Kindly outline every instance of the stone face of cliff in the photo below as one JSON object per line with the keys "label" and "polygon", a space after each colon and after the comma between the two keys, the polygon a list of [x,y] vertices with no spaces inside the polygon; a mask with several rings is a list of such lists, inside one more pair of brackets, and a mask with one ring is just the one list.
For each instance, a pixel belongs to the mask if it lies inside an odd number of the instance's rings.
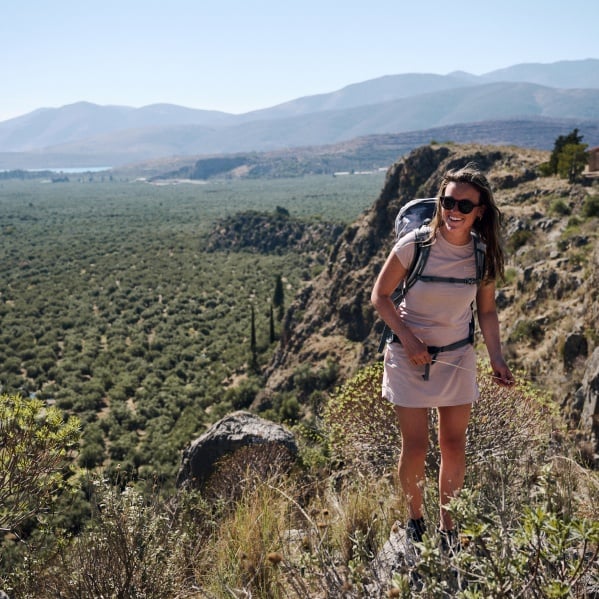
{"label": "stone face of cliff", "polygon": [[585,216],[585,207],[599,196],[597,186],[572,185],[561,179],[537,176],[537,166],[548,158],[548,153],[516,148],[444,145],[429,145],[417,149],[390,167],[380,195],[362,217],[345,229],[331,251],[326,270],[300,292],[286,314],[281,342],[267,373],[266,395],[293,388],[293,374],[300,366],[308,364],[315,371],[334,362],[341,382],[362,366],[380,358],[377,349],[381,323],[370,304],[370,293],[378,272],[393,244],[394,219],[400,207],[413,198],[435,196],[444,171],[475,161],[487,174],[505,220],[507,281],[498,284],[497,299],[506,354],[512,365],[564,404],[564,410],[576,425],[579,415],[570,405],[572,397],[582,381],[586,359],[597,343],[596,320],[598,314],[597,287],[597,218]]}

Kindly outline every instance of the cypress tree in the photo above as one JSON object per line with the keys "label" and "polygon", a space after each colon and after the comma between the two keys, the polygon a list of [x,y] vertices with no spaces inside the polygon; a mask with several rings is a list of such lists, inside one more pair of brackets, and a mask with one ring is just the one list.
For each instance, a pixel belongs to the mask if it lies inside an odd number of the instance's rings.
{"label": "cypress tree", "polygon": [[284,311],[284,291],[282,279],[280,275],[277,275],[275,283],[275,287],[272,304],[276,308],[278,308],[278,312],[277,314],[278,320],[282,320]]}

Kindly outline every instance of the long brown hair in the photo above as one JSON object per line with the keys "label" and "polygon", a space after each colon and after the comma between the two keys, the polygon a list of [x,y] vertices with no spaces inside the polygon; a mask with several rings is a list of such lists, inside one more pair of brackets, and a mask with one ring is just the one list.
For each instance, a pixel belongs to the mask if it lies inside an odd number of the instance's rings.
{"label": "long brown hair", "polygon": [[449,183],[467,183],[476,188],[480,194],[479,202],[485,207],[482,217],[475,220],[473,228],[478,234],[486,246],[485,274],[484,278],[488,280],[494,280],[498,278],[504,279],[504,252],[502,246],[501,228],[503,223],[503,218],[496,204],[490,184],[485,176],[475,163],[468,163],[463,168],[448,170],[442,180],[437,199],[437,209],[431,225],[433,239],[442,223],[441,200]]}

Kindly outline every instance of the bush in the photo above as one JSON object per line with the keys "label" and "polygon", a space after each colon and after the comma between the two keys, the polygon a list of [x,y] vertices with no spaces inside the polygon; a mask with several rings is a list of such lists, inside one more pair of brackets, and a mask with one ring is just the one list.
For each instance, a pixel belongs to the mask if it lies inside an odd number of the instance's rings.
{"label": "bush", "polygon": [[585,200],[582,208],[582,212],[583,216],[588,218],[593,217],[599,216],[599,196],[588,196]]}
{"label": "bush", "polygon": [[18,395],[13,396],[1,395],[0,400],[0,462],[0,532],[14,530],[26,520],[37,516],[48,509],[63,484],[62,471],[70,461],[68,451],[76,445],[79,439],[79,421],[73,417],[64,422],[62,415],[57,408],[46,408],[41,401],[34,399],[25,399]]}
{"label": "bush", "polygon": [[520,319],[516,324],[513,330],[510,334],[508,340],[512,342],[527,341],[531,344],[537,343],[543,338],[544,334],[541,324],[536,321],[524,319]]}
{"label": "bush", "polygon": [[507,247],[508,251],[512,253],[527,244],[533,235],[532,231],[528,230],[518,230],[511,235],[507,241]]}
{"label": "bush", "polygon": [[549,208],[550,213],[556,214],[562,216],[571,215],[571,209],[565,201],[561,199],[555,199],[551,204]]}
{"label": "bush", "polygon": [[391,467],[399,456],[400,438],[392,405],[381,397],[381,384],[383,368],[382,361],[365,368],[333,393],[323,412],[323,423],[328,436],[332,457],[342,463],[356,468],[362,472],[381,472]]}

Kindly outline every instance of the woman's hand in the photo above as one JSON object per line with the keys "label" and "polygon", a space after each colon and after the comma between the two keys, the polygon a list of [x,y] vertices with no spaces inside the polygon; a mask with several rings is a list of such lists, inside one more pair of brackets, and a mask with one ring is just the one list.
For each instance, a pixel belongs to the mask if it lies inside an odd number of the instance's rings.
{"label": "woman's hand", "polygon": [[399,336],[402,345],[411,364],[415,365],[424,365],[432,363],[432,357],[428,350],[426,345],[419,339],[404,325]]}
{"label": "woman's hand", "polygon": [[491,366],[493,373],[493,378],[496,384],[506,387],[510,387],[514,385],[515,381],[514,377],[509,368],[505,362],[503,358],[502,358],[491,361]]}

